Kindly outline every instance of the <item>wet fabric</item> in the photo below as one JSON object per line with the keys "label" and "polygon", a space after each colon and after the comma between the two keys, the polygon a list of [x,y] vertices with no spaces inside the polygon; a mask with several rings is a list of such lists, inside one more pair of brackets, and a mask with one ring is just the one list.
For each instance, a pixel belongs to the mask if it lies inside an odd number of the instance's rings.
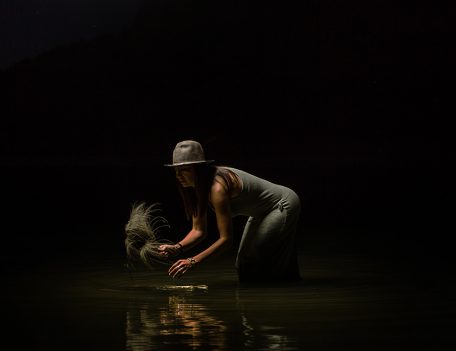
{"label": "wet fabric", "polygon": [[226,167],[237,175],[242,180],[242,190],[239,195],[231,199],[231,210],[234,216],[244,215],[249,217],[244,228],[239,247],[236,260],[236,267],[241,280],[287,279],[299,277],[296,247],[296,235],[301,206],[299,197],[293,190],[287,187],[273,183],[236,168]]}

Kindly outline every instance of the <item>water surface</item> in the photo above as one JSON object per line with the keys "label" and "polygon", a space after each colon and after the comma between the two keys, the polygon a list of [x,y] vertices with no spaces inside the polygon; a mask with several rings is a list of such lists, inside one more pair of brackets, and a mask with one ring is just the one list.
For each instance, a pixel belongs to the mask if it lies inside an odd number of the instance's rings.
{"label": "water surface", "polygon": [[6,274],[3,300],[6,312],[4,332],[11,349],[30,347],[35,350],[300,350],[356,349],[371,350],[411,349],[425,346],[435,350],[451,350],[454,316],[454,284],[437,285],[431,280],[415,279],[409,266],[396,262],[385,263],[383,259],[354,250],[324,252],[308,246],[300,254],[303,282],[274,284],[239,284],[233,266],[234,258],[229,255],[200,267],[182,279],[173,279],[167,276],[165,265],[151,272],[140,267],[128,268],[122,258],[87,256],[34,265],[10,267]]}

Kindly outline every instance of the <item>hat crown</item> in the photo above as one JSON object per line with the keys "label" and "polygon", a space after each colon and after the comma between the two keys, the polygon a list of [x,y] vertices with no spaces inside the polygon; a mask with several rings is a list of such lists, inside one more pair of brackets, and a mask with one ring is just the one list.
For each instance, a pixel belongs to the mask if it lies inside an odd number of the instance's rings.
{"label": "hat crown", "polygon": [[170,167],[174,167],[191,164],[206,164],[214,162],[214,160],[205,160],[205,154],[203,148],[199,142],[192,140],[185,140],[176,144],[173,153],[173,164],[165,164],[164,166]]}
{"label": "hat crown", "polygon": [[187,140],[177,143],[173,152],[173,164],[186,163],[205,161],[205,156],[204,151],[200,143],[196,141]]}

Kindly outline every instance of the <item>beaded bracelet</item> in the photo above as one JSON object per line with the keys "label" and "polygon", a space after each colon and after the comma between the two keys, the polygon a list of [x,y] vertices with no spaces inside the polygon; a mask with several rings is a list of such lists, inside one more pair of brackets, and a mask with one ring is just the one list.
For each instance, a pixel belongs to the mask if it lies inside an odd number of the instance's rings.
{"label": "beaded bracelet", "polygon": [[181,253],[183,253],[183,247],[179,242],[175,245],[177,245],[180,252]]}
{"label": "beaded bracelet", "polygon": [[195,264],[196,266],[197,261],[193,258],[187,258],[187,259],[189,262],[192,268]]}

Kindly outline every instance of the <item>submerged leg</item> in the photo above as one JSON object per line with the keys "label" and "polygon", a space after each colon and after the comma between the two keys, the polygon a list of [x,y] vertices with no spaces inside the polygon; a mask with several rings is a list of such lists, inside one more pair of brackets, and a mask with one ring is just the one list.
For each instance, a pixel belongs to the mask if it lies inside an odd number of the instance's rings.
{"label": "submerged leg", "polygon": [[236,267],[241,281],[264,280],[300,279],[296,247],[296,233],[299,214],[299,207],[293,211],[289,206],[279,206],[262,218],[256,218],[250,217],[247,222],[241,240],[236,261]]}

